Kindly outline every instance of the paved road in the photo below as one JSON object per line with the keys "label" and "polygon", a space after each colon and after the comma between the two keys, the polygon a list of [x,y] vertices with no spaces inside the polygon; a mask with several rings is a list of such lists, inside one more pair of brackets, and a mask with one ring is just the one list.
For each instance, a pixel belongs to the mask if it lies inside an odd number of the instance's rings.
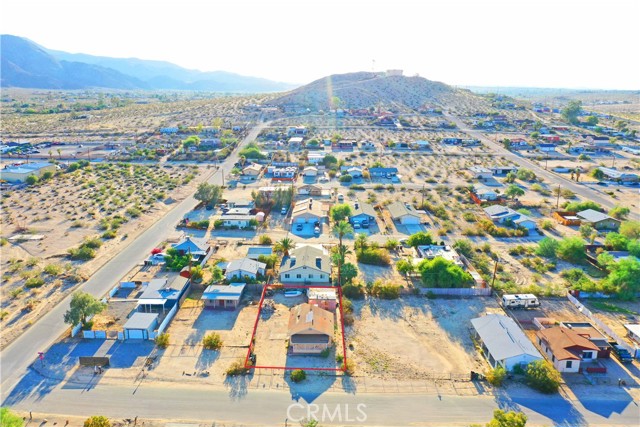
{"label": "paved road", "polygon": [[[446,117],[457,125],[459,130],[483,142],[494,151],[507,158],[522,167],[530,169],[538,176],[543,177],[546,181],[561,185],[565,188],[584,198],[595,202],[609,209],[614,207],[617,204],[611,198],[584,185],[565,178],[541,167],[531,160],[522,157],[506,149],[500,144],[486,137],[482,132],[469,128],[460,118],[451,115],[445,114]],[[640,219],[640,212],[636,210],[630,214],[630,219]]]}
{"label": "paved road", "polygon": [[534,395],[527,391],[499,396],[446,396],[393,393],[348,393],[344,392],[302,393],[299,400],[293,400],[290,392],[269,390],[246,390],[241,387],[222,389],[194,385],[188,386],[174,384],[155,386],[138,383],[120,386],[112,385],[99,385],[94,388],[68,383],[64,383],[42,394],[34,390],[17,401],[9,402],[15,409],[42,413],[87,416],[99,414],[118,419],[135,417],[201,421],[214,425],[286,425],[298,425],[301,418],[309,418],[309,410],[315,411],[322,425],[337,424],[343,425],[396,426],[419,425],[460,425],[489,421],[495,408],[521,409],[529,417],[528,425],[567,425],[638,426],[638,406],[628,395],[611,397],[590,397],[578,402],[571,402],[561,397]]}
{"label": "paved road", "polygon": [[[67,296],[63,301],[42,317],[30,328],[0,353],[0,372],[2,376],[0,384],[0,392],[3,399],[25,373],[29,364],[36,358],[38,351],[44,351],[51,346],[68,327],[63,321],[63,315],[69,307],[71,296]],[[146,257],[150,252],[175,226],[184,215],[195,207],[198,202],[191,196],[178,204],[164,216],[134,240],[117,255],[100,268],[95,274],[79,288],[101,298],[119,280]],[[211,183],[221,184],[223,174],[228,174],[239,157],[237,149],[221,164],[219,169],[207,180]],[[269,123],[262,123],[251,130],[243,141],[239,144],[239,148],[254,140],[258,134]]]}

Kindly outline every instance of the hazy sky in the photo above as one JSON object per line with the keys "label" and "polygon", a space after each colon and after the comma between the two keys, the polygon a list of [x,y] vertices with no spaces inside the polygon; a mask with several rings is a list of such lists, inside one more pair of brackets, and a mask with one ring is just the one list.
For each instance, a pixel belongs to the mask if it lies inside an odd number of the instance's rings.
{"label": "hazy sky", "polygon": [[0,32],[26,37],[48,48],[75,53],[166,60],[184,67],[207,71],[222,70],[296,83],[305,83],[329,74],[395,68],[454,85],[520,86],[586,88],[640,89],[640,37],[639,32],[640,0],[387,0],[299,0],[291,1],[221,0],[2,0]]}

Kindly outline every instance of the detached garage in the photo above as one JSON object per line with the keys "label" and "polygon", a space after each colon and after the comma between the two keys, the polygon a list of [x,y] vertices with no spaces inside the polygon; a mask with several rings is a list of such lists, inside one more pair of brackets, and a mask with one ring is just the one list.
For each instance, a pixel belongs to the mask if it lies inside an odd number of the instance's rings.
{"label": "detached garage", "polygon": [[149,313],[135,312],[129,319],[124,326],[124,339],[153,339],[153,333],[158,325],[158,313]]}
{"label": "detached garage", "polygon": [[391,216],[394,221],[404,225],[411,225],[420,224],[421,219],[422,215],[406,204],[402,202],[395,202],[390,204],[387,208]]}

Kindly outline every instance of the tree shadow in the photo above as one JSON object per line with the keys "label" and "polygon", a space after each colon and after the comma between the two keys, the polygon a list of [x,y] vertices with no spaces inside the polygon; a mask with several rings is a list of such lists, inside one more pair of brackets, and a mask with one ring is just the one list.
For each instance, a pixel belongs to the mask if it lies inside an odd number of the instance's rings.
{"label": "tree shadow", "polygon": [[532,391],[525,396],[512,396],[505,390],[497,390],[495,397],[496,402],[499,408],[503,410],[521,411],[523,407],[535,412],[552,420],[555,426],[575,427],[589,425],[584,417],[573,404],[562,396],[558,395],[544,395]]}
{"label": "tree shadow", "polygon": [[214,363],[219,359],[220,355],[220,351],[214,350],[203,349],[200,354],[197,361],[195,366],[196,370],[201,371],[207,371],[213,363]]}
{"label": "tree shadow", "polygon": [[247,395],[248,391],[249,384],[250,384],[254,374],[252,369],[248,374],[244,375],[226,376],[224,382],[225,387],[229,390],[229,397],[233,400],[238,400],[242,399]]}

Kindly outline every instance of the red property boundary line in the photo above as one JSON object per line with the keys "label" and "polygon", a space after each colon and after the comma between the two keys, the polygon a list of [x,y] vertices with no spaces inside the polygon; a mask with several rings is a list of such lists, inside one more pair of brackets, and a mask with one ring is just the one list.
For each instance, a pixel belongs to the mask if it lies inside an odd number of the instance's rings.
{"label": "red property boundary line", "polygon": [[274,285],[264,285],[258,308],[258,311],[251,336],[246,357],[245,356],[244,369],[265,369],[288,370],[319,371],[345,372],[347,364],[346,342],[344,325],[343,298],[342,291],[340,287],[318,285],[287,285],[285,290],[296,289],[322,288],[327,289],[333,289],[337,290],[340,315],[340,321],[343,350],[343,363],[341,368],[323,368],[301,367],[273,366],[250,365],[249,360],[250,356],[254,348],[254,340],[262,309],[267,290],[274,288]]}

